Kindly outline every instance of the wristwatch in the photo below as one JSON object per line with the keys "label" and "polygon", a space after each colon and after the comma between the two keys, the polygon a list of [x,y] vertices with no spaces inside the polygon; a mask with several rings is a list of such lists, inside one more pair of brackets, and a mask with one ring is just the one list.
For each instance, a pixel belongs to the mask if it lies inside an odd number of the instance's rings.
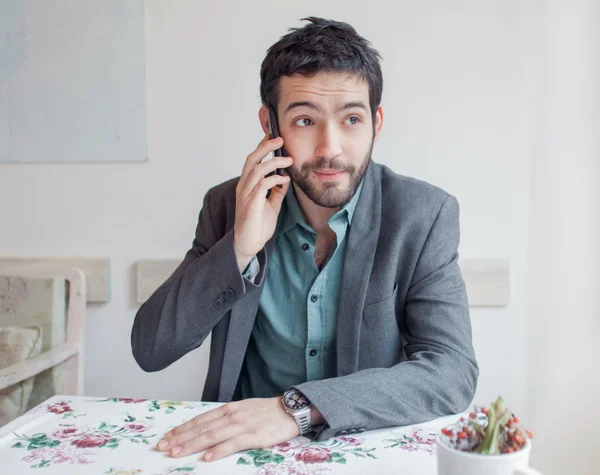
{"label": "wristwatch", "polygon": [[282,400],[284,410],[295,419],[299,429],[300,435],[304,435],[312,430],[311,419],[311,403],[302,392],[294,388],[292,388],[285,392]]}

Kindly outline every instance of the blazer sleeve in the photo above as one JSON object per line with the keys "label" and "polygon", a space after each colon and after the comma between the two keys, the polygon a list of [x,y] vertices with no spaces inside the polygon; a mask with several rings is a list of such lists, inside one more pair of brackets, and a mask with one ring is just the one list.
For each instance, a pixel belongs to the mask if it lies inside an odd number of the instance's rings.
{"label": "blazer sleeve", "polygon": [[365,369],[352,374],[320,381],[311,381],[297,386],[308,398],[324,417],[326,423],[315,436],[319,440],[339,435],[391,426],[399,426],[420,423],[442,416],[464,411],[473,399],[479,372],[472,344],[472,334],[465,285],[458,265],[459,225],[459,206],[455,198],[449,195],[442,204],[422,248],[407,294],[404,312],[406,360],[388,368]]}
{"label": "blazer sleeve", "polygon": [[211,204],[213,190],[209,190],[205,197],[192,246],[181,263],[166,282],[162,284],[140,308],[136,315],[131,334],[131,343],[133,355],[139,366],[147,372],[162,370],[190,351],[200,346],[214,327],[227,312],[250,292],[256,291],[264,278],[265,249],[257,255],[258,262],[262,264],[255,280],[255,285],[244,279],[240,273],[233,245],[233,228],[221,236],[217,231],[222,226],[216,226],[215,218],[226,219],[213,212]]}

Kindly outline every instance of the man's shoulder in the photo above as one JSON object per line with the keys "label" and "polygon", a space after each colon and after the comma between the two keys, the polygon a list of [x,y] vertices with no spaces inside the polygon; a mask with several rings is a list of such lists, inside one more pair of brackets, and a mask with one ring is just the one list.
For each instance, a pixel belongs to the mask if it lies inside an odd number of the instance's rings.
{"label": "man's shoulder", "polygon": [[231,201],[235,202],[236,188],[237,184],[240,178],[239,176],[213,186],[208,190],[207,195],[210,195],[211,200],[220,201]]}
{"label": "man's shoulder", "polygon": [[395,172],[385,165],[380,164],[376,164],[381,183],[382,197],[382,204],[384,208],[387,206],[400,206],[406,209],[412,209],[416,211],[435,208],[439,209],[444,202],[450,195],[446,190],[425,181],[412,177],[401,175]]}
{"label": "man's shoulder", "polygon": [[236,205],[236,187],[240,177],[236,177],[219,184],[211,187],[205,194],[203,208],[209,209],[215,227],[220,229],[224,235],[234,225]]}

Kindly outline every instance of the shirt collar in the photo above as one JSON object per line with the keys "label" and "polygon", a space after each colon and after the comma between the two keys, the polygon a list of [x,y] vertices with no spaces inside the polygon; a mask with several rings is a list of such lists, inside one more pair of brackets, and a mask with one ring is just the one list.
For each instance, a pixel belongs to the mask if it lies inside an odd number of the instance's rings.
{"label": "shirt collar", "polygon": [[[295,194],[294,186],[291,183],[283,203],[277,233],[277,235],[286,233],[290,230],[297,224],[307,230],[314,232],[305,220]],[[344,205],[341,209],[329,218],[328,222],[332,222],[346,215],[348,222],[350,226],[358,201],[363,185],[364,180],[362,180],[351,200]]]}

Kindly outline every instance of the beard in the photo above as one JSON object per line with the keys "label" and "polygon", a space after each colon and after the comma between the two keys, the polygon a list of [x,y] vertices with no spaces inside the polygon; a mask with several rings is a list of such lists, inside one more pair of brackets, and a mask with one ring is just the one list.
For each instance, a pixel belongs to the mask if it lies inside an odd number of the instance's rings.
{"label": "beard", "polygon": [[[322,157],[318,158],[315,162],[305,163],[299,171],[290,166],[287,170],[292,182],[298,186],[308,198],[316,204],[323,207],[330,208],[341,208],[351,200],[362,180],[369,164],[371,157],[374,141],[372,141],[369,150],[358,168],[352,165],[345,165],[335,158],[328,160]],[[322,189],[317,188],[309,179],[311,172],[320,170],[335,170],[344,172],[349,174],[350,178],[349,185],[345,188],[340,188],[338,183],[334,182],[322,182]]]}

